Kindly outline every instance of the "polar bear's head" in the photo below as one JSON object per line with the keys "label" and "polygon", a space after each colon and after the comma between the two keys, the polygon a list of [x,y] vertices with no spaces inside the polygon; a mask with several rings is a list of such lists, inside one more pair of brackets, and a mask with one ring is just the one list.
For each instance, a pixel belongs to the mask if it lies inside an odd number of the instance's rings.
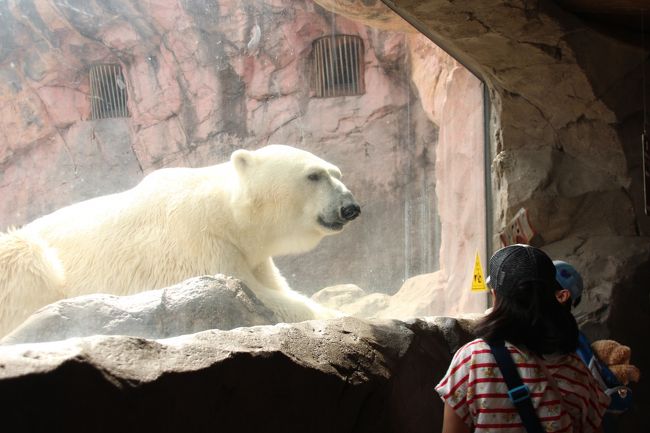
{"label": "polar bear's head", "polygon": [[238,150],[231,155],[231,161],[238,175],[239,189],[234,206],[246,209],[244,219],[264,230],[269,238],[273,238],[272,255],[294,254],[306,251],[314,247],[325,236],[340,232],[346,224],[356,218],[360,212],[360,207],[349,190],[341,181],[341,172],[337,167],[308,152],[284,145],[270,145],[254,151]]}

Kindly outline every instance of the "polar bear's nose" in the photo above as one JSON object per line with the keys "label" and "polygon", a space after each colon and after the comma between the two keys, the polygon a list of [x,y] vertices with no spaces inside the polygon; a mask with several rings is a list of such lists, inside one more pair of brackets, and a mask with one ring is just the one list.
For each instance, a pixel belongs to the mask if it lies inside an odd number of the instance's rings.
{"label": "polar bear's nose", "polygon": [[341,215],[345,220],[350,221],[354,220],[355,218],[359,216],[360,212],[360,207],[356,204],[352,204],[345,206],[341,207],[340,212]]}

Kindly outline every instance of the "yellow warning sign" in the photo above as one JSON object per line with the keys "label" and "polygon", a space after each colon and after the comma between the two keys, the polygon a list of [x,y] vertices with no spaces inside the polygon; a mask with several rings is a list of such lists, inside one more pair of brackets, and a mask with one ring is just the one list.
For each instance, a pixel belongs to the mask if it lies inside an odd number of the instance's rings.
{"label": "yellow warning sign", "polygon": [[472,284],[472,289],[471,287],[472,292],[480,292],[488,290],[483,275],[482,267],[478,251],[477,250],[476,256],[473,275]]}

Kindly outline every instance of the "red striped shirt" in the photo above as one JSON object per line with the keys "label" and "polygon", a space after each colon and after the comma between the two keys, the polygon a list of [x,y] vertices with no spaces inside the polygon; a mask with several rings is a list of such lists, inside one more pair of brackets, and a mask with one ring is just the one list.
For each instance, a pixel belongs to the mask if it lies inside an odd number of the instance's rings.
{"label": "red striped shirt", "polygon": [[[541,423],[547,432],[588,433],[596,431],[608,402],[608,398],[599,388],[597,384],[580,359],[574,355],[558,357],[551,362],[540,359],[532,354],[517,348],[507,343],[507,347],[512,355],[522,380],[529,388],[532,401]],[[521,433],[525,431],[518,413],[510,401],[507,394],[508,389],[488,346],[481,338],[464,345],[454,356],[446,375],[435,388],[443,400],[451,406],[465,423],[475,428],[475,432]],[[553,376],[562,396],[549,383],[539,363],[543,363]]]}

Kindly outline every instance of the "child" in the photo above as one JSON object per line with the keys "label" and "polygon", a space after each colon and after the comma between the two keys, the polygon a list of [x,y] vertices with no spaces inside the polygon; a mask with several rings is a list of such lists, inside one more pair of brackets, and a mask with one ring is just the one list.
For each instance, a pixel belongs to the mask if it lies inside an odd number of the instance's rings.
{"label": "child", "polygon": [[[445,376],[435,388],[445,403],[443,433],[480,432],[526,432],[519,410],[522,401],[532,404],[532,411],[538,428],[531,431],[599,432],[603,414],[609,401],[576,353],[578,338],[578,327],[571,313],[556,301],[555,292],[561,289],[555,277],[555,268],[550,258],[541,250],[527,245],[517,244],[500,249],[490,258],[488,284],[495,299],[494,309],[477,324],[475,332],[479,338],[467,344],[457,351]],[[525,392],[516,399],[509,399],[509,388],[491,350],[500,342],[505,342],[505,347],[512,358]]]}

